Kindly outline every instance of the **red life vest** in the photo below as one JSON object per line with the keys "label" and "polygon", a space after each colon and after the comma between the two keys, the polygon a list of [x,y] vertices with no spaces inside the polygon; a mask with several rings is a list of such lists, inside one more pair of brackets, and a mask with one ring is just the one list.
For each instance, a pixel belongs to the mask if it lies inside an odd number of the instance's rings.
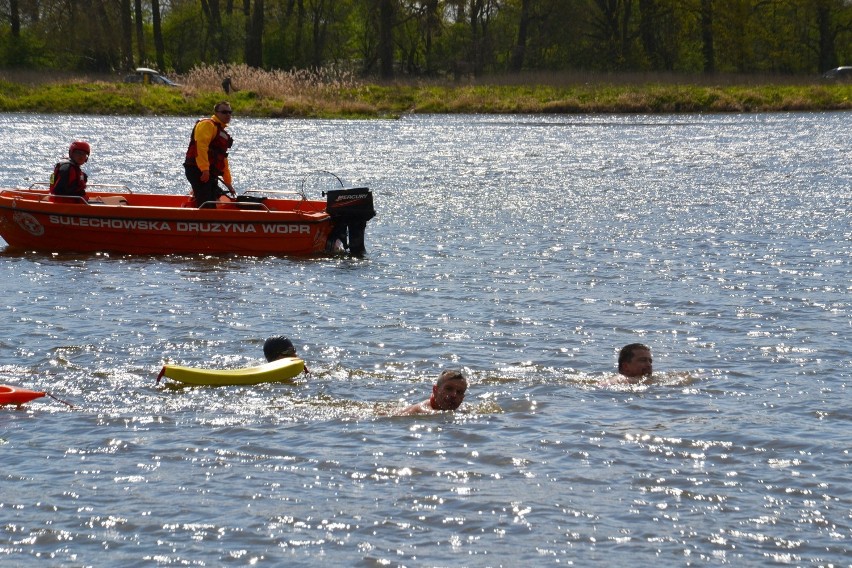
{"label": "red life vest", "polygon": [[80,167],[69,159],[63,159],[55,165],[53,173],[51,177],[49,190],[51,194],[56,195],[77,196],[82,197],[86,196],[85,190],[87,181],[87,174],[82,171]]}
{"label": "red life vest", "polygon": [[197,143],[195,137],[195,133],[197,125],[203,121],[208,121],[214,124],[217,129],[217,133],[210,142],[208,148],[208,159],[211,171],[211,176],[222,174],[225,170],[226,159],[228,155],[228,149],[233,145],[233,139],[220,123],[209,118],[198,120],[193,128],[188,149],[186,153],[185,165],[197,166],[196,158],[198,154]]}

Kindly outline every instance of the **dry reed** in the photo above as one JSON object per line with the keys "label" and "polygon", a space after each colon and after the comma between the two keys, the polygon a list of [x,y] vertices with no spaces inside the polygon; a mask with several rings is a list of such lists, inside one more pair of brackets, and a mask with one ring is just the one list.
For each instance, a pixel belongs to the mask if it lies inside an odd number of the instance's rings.
{"label": "dry reed", "polygon": [[290,71],[276,70],[267,71],[242,64],[231,65],[225,64],[196,66],[180,79],[183,84],[199,91],[222,89],[222,82],[226,77],[230,77],[232,91],[248,91],[262,97],[280,99],[312,98],[318,96],[326,96],[357,88],[360,84],[351,72],[345,71],[332,66],[313,69],[295,69]]}

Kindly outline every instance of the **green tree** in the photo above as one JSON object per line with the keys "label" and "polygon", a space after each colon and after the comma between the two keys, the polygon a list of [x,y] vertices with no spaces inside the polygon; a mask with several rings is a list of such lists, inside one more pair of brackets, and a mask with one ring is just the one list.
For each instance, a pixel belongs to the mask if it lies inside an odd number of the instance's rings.
{"label": "green tree", "polygon": [[162,70],[185,71],[201,63],[247,63],[254,67],[287,68],[317,67],[333,63],[358,64],[364,72],[392,79],[398,72],[413,75],[453,74],[459,76],[530,70],[670,71],[812,74],[840,64],[852,64],[852,2],[848,0],[252,0],[151,0],[0,0],[0,64],[109,72],[151,61]]}

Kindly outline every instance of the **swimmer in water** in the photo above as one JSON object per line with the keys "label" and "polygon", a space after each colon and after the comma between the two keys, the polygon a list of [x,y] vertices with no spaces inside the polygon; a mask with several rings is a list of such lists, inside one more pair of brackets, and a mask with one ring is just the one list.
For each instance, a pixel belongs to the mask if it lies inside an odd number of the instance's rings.
{"label": "swimmer in water", "polygon": [[640,343],[633,343],[625,346],[620,350],[618,358],[618,368],[619,376],[615,379],[604,382],[604,386],[624,384],[643,384],[648,382],[652,379],[653,367],[653,360],[649,346]]}
{"label": "swimmer in water", "polygon": [[[283,358],[298,357],[294,344],[287,337],[281,336],[275,336],[267,339],[264,344],[263,349],[264,355],[269,363]],[[310,373],[306,364],[303,372]]]}
{"label": "swimmer in water", "polygon": [[445,370],[433,386],[431,397],[423,402],[412,405],[394,415],[400,416],[422,414],[430,414],[443,411],[456,410],[462,404],[467,388],[467,381],[461,372],[456,370]]}

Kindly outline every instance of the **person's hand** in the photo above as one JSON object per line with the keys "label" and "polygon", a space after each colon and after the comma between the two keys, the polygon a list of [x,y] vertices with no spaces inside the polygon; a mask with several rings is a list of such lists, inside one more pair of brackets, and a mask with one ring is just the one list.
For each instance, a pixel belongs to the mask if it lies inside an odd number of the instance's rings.
{"label": "person's hand", "polygon": [[226,184],[226,186],[231,194],[235,197],[236,197],[236,192],[232,185]]}
{"label": "person's hand", "polygon": [[200,177],[200,181],[203,183],[207,183],[210,179],[210,174],[209,170],[203,170],[201,173]]}

